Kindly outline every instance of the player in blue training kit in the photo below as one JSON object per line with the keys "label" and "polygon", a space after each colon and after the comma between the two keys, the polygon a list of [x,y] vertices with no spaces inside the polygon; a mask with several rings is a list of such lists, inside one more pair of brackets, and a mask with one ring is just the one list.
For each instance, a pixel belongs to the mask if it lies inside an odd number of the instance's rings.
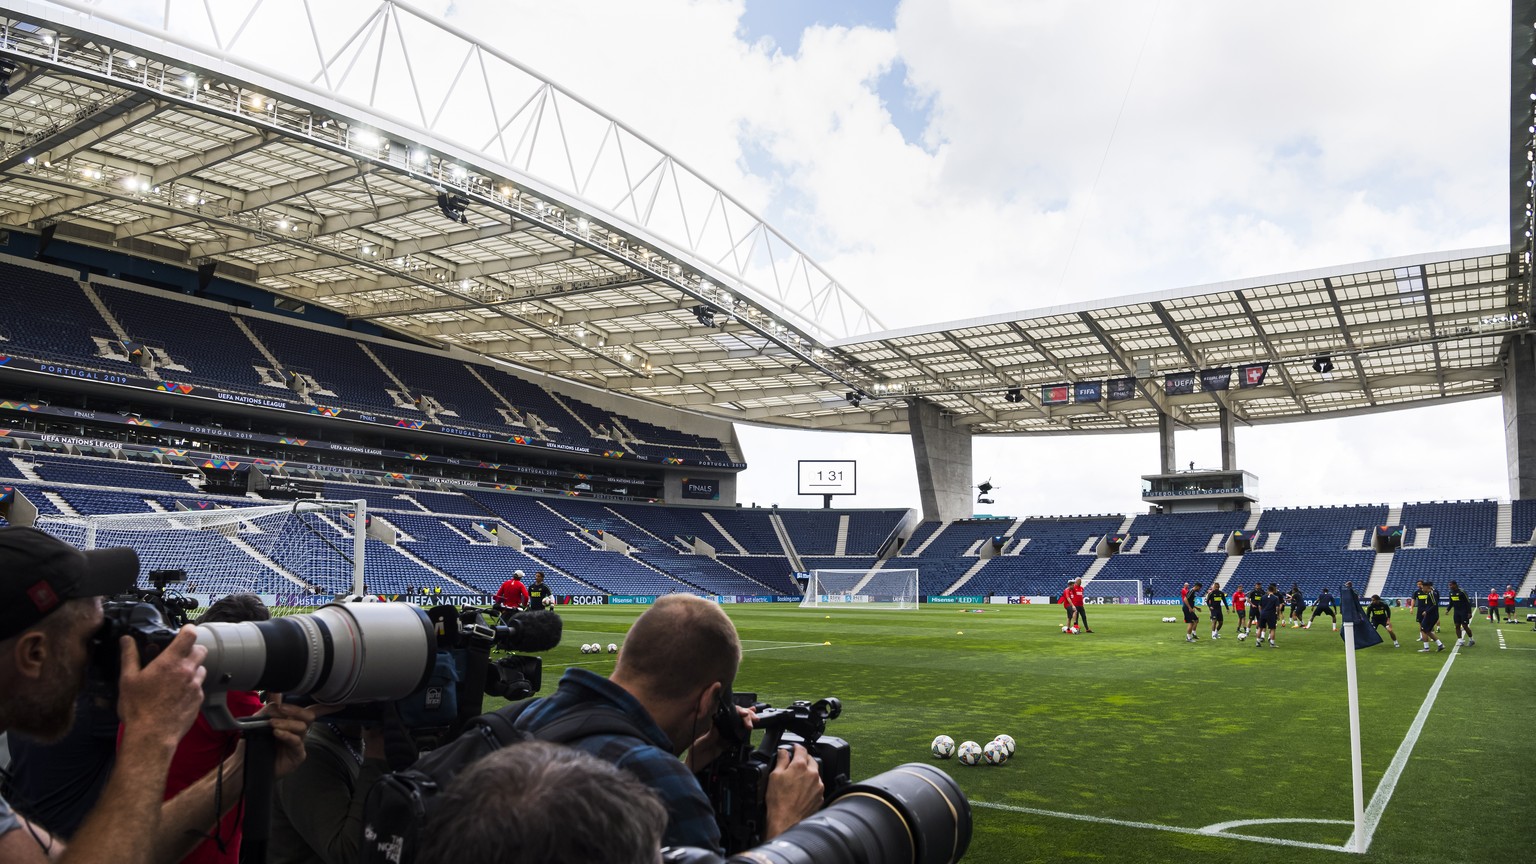
{"label": "player in blue training kit", "polygon": [[1192,589],[1186,592],[1182,600],[1184,619],[1187,625],[1186,642],[1199,641],[1196,632],[1199,622],[1199,617],[1195,605],[1201,593],[1201,585],[1197,582]]}
{"label": "player in blue training kit", "polygon": [[1275,631],[1278,625],[1278,618],[1283,601],[1274,583],[1270,583],[1266,592],[1259,605],[1258,618],[1258,631],[1255,637],[1255,647],[1260,647],[1268,634],[1268,642],[1271,647],[1277,647],[1275,640]]}
{"label": "player in blue training kit", "polygon": [[1394,648],[1401,647],[1391,623],[1391,608],[1377,595],[1373,595],[1370,602],[1366,608],[1367,621],[1375,630],[1384,626],[1392,639]]}
{"label": "player in blue training kit", "polygon": [[[1436,634],[1440,612],[1439,607],[1440,597],[1431,580],[1423,580],[1421,590],[1414,596],[1419,615],[1420,639],[1423,646],[1418,653],[1425,653],[1444,650],[1444,645]],[[1432,640],[1437,648],[1432,649],[1429,644]]]}
{"label": "player in blue training kit", "polygon": [[1452,614],[1457,640],[1456,644],[1470,646],[1475,645],[1470,628],[1470,622],[1473,612],[1473,604],[1471,598],[1459,585],[1455,579],[1449,581],[1447,600]]}
{"label": "player in blue training kit", "polygon": [[1206,604],[1210,618],[1211,632],[1211,639],[1221,639],[1220,632],[1224,623],[1224,613],[1226,602],[1226,594],[1219,585],[1213,583],[1206,597]]}
{"label": "player in blue training kit", "polygon": [[1312,622],[1321,614],[1327,614],[1333,622],[1332,630],[1337,631],[1338,627],[1337,612],[1335,606],[1335,599],[1329,589],[1325,587],[1319,596],[1315,605],[1311,616],[1304,629],[1309,629]]}

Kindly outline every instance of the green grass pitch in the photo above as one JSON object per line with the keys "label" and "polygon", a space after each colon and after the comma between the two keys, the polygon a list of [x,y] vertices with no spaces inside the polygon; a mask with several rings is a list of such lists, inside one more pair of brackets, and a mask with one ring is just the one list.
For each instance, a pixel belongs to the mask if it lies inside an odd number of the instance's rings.
{"label": "green grass pitch", "polygon": [[[1001,732],[1016,737],[1018,754],[1003,767],[963,767],[952,759],[939,764],[956,778],[974,806],[974,833],[966,862],[1068,861],[1345,862],[1361,858],[1345,852],[1199,833],[1219,823],[1253,820],[1323,820],[1247,824],[1226,833],[1338,847],[1347,842],[1352,815],[1344,656],[1341,638],[1327,629],[1281,630],[1278,650],[1237,641],[1234,621],[1219,642],[1183,643],[1183,625],[1161,622],[1175,607],[1089,607],[1095,634],[1063,635],[1055,607],[928,607],[911,612],[728,605],[746,651],[736,686],[778,706],[798,698],[840,697],[845,710],[828,731],[851,741],[856,780],[908,761],[933,761],[927,747],[937,733],[984,743]],[[1492,625],[1475,620],[1476,646],[1457,651],[1374,833],[1365,861],[1393,864],[1530,861],[1536,854],[1536,739],[1536,634],[1528,623]],[[1365,795],[1369,803],[1453,651],[1448,618],[1444,654],[1419,654],[1409,638],[1396,650],[1389,643],[1358,653]],[[582,642],[618,642],[640,609],[621,607],[561,607],[565,630],[561,647],[546,654],[545,694],[568,664],[608,671],[614,658],[579,654]],[[1394,619],[1411,629],[1411,617],[1401,612]]]}

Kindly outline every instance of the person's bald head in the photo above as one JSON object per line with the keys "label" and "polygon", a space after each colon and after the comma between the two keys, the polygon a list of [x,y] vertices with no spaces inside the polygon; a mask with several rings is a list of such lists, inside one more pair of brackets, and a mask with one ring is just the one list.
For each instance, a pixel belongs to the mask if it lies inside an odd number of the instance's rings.
{"label": "person's bald head", "polygon": [[740,642],[734,625],[718,604],[690,594],[675,594],[662,597],[635,621],[626,635],[612,678],[633,684],[660,698],[671,699],[690,697],[701,688],[719,681],[728,688],[733,681],[741,660]]}

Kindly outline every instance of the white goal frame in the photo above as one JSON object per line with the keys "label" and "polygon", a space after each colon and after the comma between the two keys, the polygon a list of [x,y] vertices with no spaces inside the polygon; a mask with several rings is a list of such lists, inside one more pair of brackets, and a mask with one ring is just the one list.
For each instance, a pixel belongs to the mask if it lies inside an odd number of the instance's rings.
{"label": "white goal frame", "polygon": [[1083,587],[1085,603],[1117,604],[1121,603],[1140,605],[1145,605],[1145,585],[1141,579],[1101,579],[1095,578],[1086,582]]}
{"label": "white goal frame", "polygon": [[[228,553],[238,555],[241,569],[247,566],[252,574],[283,576],[271,564],[286,561],[295,545],[318,539],[335,554],[328,562],[344,561],[351,572],[351,594],[363,595],[366,554],[367,501],[363,500],[344,501],[301,499],[290,502],[263,506],[83,516],[39,516],[34,526],[81,549],[128,545],[140,553],[142,570],[162,569],[154,564],[176,559],[176,549],[188,547],[186,531],[213,531],[245,548],[225,543]],[[302,568],[286,567],[282,570],[309,582]],[[336,530],[323,529],[305,516],[317,517]],[[186,567],[189,571],[195,567],[196,559],[188,557]],[[196,572],[188,572],[191,579],[200,578]]]}
{"label": "white goal frame", "polygon": [[812,570],[800,606],[804,608],[823,608],[833,606],[851,609],[913,610],[921,608],[918,586],[919,570],[910,568],[876,570],[868,569],[844,570],[828,569]]}

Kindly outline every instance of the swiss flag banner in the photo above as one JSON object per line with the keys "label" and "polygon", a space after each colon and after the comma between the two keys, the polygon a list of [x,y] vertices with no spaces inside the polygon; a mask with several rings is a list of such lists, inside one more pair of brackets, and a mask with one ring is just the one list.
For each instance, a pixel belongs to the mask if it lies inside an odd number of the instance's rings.
{"label": "swiss flag banner", "polygon": [[1245,388],[1257,387],[1263,385],[1270,363],[1260,363],[1241,366],[1239,371],[1240,375],[1239,381],[1240,387]]}

